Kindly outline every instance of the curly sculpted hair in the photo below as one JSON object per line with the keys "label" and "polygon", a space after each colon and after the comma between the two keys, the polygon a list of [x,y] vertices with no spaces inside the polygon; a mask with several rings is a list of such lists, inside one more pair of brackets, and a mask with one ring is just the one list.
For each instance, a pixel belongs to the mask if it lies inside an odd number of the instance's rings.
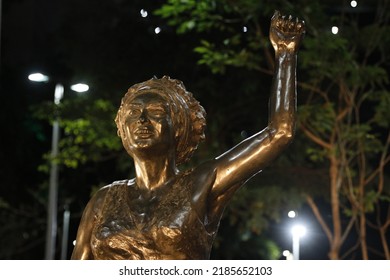
{"label": "curly sculpted hair", "polygon": [[176,164],[178,165],[187,162],[191,157],[193,153],[196,149],[199,143],[205,139],[204,131],[206,126],[206,113],[204,109],[191,93],[187,91],[182,81],[165,76],[160,79],[153,78],[144,82],[136,84],[130,87],[123,98],[115,119],[118,130],[118,134],[121,138],[124,134],[123,127],[126,110],[124,109],[125,105],[129,103],[138,95],[144,93],[156,93],[166,100],[170,107],[170,113],[175,133],[176,147]]}

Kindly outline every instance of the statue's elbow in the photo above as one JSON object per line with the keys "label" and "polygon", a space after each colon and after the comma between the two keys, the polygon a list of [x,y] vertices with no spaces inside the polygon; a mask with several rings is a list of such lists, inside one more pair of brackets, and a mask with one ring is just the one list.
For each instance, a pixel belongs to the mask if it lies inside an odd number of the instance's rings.
{"label": "statue's elbow", "polygon": [[273,140],[278,143],[278,145],[283,147],[287,146],[293,141],[295,134],[295,127],[291,126],[283,126],[276,130],[276,132]]}

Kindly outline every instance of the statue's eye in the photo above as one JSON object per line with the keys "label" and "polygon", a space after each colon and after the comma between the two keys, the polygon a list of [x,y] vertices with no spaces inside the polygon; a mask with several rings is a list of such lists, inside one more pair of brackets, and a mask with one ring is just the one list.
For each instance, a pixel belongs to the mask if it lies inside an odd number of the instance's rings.
{"label": "statue's eye", "polygon": [[152,108],[148,110],[149,113],[154,116],[159,117],[165,116],[166,114],[165,110],[162,108]]}
{"label": "statue's eye", "polygon": [[147,111],[150,116],[152,116],[160,118],[166,116],[168,111],[167,106],[163,105],[165,104],[157,103],[152,103],[147,106]]}
{"label": "statue's eye", "polygon": [[131,116],[137,116],[141,114],[141,110],[137,108],[130,108],[128,112],[128,115]]}

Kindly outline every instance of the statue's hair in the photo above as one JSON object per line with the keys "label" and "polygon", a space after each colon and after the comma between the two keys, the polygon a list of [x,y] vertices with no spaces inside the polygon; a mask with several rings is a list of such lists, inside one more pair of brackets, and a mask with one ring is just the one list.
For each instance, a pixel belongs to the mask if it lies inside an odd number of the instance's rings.
{"label": "statue's hair", "polygon": [[196,149],[199,143],[205,139],[204,131],[206,124],[206,113],[204,109],[191,93],[187,91],[182,81],[170,78],[164,75],[161,79],[153,78],[144,82],[136,84],[130,87],[123,98],[115,120],[118,130],[118,135],[122,138],[124,134],[123,123],[124,106],[129,103],[137,96],[143,93],[156,93],[167,101],[170,107],[170,112],[175,134],[176,148],[176,165],[184,163],[189,160]]}

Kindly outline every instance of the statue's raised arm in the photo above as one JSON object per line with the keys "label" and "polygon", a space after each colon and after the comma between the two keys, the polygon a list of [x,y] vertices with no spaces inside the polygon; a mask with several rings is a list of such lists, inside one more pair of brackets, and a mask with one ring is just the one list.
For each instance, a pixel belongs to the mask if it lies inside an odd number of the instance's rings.
{"label": "statue's raised arm", "polygon": [[294,135],[296,119],[296,72],[297,52],[305,31],[305,26],[303,21],[289,17],[282,16],[277,10],[271,19],[270,34],[270,39],[275,51],[275,69],[269,105],[269,117],[268,126],[256,134],[250,137],[222,155],[215,160],[216,179],[211,192],[212,201],[215,202],[211,215],[218,216],[232,196],[235,190],[239,188],[244,182],[260,171],[277,157],[286,147],[291,141]]}

